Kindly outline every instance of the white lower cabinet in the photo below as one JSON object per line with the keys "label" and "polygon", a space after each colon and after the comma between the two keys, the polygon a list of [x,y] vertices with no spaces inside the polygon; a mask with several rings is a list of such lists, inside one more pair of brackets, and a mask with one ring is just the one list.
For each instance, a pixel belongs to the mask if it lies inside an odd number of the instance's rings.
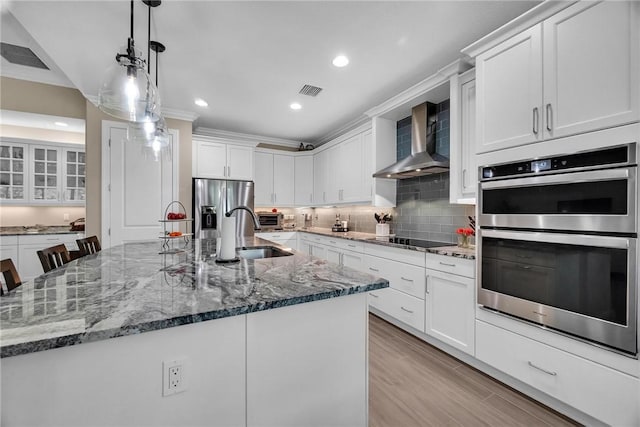
{"label": "white lower cabinet", "polygon": [[18,273],[23,281],[30,280],[44,273],[44,272],[36,251],[60,244],[65,244],[68,250],[78,250],[76,239],[81,238],[76,234],[50,234],[48,235],[28,235],[18,236],[18,263],[17,265]]}
{"label": "white lower cabinet", "polygon": [[640,426],[640,407],[639,403],[640,383],[639,379],[509,331],[478,320],[476,324],[476,358],[509,375],[605,423],[617,426]]}
{"label": "white lower cabinet", "polygon": [[262,232],[260,233],[255,233],[255,237],[256,237],[282,245],[282,246],[296,250],[298,249],[298,241],[296,232],[276,232],[272,233],[266,232]]}
{"label": "white lower cabinet", "polygon": [[425,326],[424,319],[425,321],[424,312],[425,308],[423,299],[417,298],[391,288],[384,289],[369,292],[369,305],[387,314],[419,331],[423,332]]}

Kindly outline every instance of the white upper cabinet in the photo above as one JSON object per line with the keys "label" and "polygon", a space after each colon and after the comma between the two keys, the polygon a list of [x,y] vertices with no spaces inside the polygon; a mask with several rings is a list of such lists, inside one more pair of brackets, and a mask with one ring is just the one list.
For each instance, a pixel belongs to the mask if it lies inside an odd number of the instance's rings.
{"label": "white upper cabinet", "polygon": [[541,128],[542,80],[541,26],[535,26],[528,30],[479,55],[476,61],[478,135],[476,152],[481,153],[531,143],[540,139]]}
{"label": "white upper cabinet", "polygon": [[640,73],[638,66],[638,12],[640,8],[637,2],[606,1],[601,3],[581,2],[564,10],[544,21],[543,26],[544,60],[544,109],[545,125],[543,131],[546,138],[559,137],[632,122],[639,120],[638,97],[638,85]]}
{"label": "white upper cabinet", "polygon": [[306,155],[304,156],[295,156],[294,161],[295,189],[294,202],[296,206],[311,206],[313,203],[314,179],[314,157],[311,155]]}
{"label": "white upper cabinet", "polygon": [[10,202],[21,203],[26,202],[28,197],[27,192],[27,158],[28,146],[24,144],[3,141],[0,147],[0,199],[4,203]]}
{"label": "white upper cabinet", "polygon": [[340,143],[337,147],[335,155],[337,156],[335,163],[338,166],[336,171],[338,178],[337,183],[338,197],[338,201],[342,203],[362,201],[364,197],[363,192],[364,175],[363,177],[364,165],[362,134],[358,134]]}
{"label": "white upper cabinet", "polygon": [[275,154],[259,151],[255,152],[255,206],[294,206],[294,182],[295,178],[294,167],[294,159],[292,155]]}
{"label": "white upper cabinet", "polygon": [[475,70],[471,70],[459,76],[454,76],[451,80],[451,142],[450,181],[450,202],[462,204],[476,204],[476,190],[478,181],[475,157],[476,137],[476,93]]}
{"label": "white upper cabinet", "polygon": [[193,136],[193,177],[217,179],[253,180],[254,163],[254,148],[250,146],[235,145],[201,139]]}
{"label": "white upper cabinet", "polygon": [[522,145],[547,139],[556,138],[634,122],[640,119],[638,104],[640,70],[638,66],[639,44],[638,30],[640,5],[636,2],[577,2],[536,25],[480,54],[476,59],[478,110],[477,153],[484,153]]}
{"label": "white upper cabinet", "polygon": [[328,178],[326,172],[326,167],[328,164],[328,150],[323,150],[313,155],[313,172],[314,176],[313,183],[313,204],[317,206],[327,203],[327,196]]}

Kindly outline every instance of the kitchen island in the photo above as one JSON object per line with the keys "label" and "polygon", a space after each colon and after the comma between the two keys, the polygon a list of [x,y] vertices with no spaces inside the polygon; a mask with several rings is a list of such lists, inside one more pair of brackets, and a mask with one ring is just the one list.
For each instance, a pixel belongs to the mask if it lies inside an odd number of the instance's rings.
{"label": "kitchen island", "polygon": [[[367,425],[367,291],[388,287],[388,281],[301,254],[223,264],[215,263],[215,242],[197,240],[175,255],[159,255],[159,242],[130,243],[87,256],[29,282],[0,300],[2,391],[2,425]],[[186,391],[166,397],[163,363],[180,362]],[[273,245],[259,239],[251,239],[245,246]]]}

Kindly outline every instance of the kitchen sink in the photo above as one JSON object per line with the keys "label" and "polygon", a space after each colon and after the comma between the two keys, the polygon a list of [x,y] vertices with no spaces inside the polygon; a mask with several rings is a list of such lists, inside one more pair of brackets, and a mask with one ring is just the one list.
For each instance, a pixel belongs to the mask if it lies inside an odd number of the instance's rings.
{"label": "kitchen sink", "polygon": [[271,246],[257,246],[255,247],[241,247],[236,250],[239,257],[246,259],[260,259],[277,257],[290,256],[294,253]]}

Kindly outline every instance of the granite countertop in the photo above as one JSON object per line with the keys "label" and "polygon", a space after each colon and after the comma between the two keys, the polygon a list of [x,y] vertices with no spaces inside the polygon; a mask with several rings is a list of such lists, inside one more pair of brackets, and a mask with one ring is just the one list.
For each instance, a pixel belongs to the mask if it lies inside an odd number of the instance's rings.
{"label": "granite countertop", "polygon": [[70,230],[70,225],[54,226],[37,226],[6,226],[0,227],[0,236],[25,235],[38,235],[61,234],[71,234],[84,233]]}
{"label": "granite countertop", "polygon": [[387,237],[379,237],[372,233],[355,232],[351,231],[347,232],[334,232],[327,228],[312,227],[310,228],[303,228],[268,231],[268,233],[289,232],[296,231],[357,241],[385,246],[430,253],[455,257],[472,260],[476,260],[475,248],[463,248],[443,242],[441,246],[429,248],[425,248],[417,246],[407,245],[389,242]]}
{"label": "granite countertop", "polygon": [[[0,358],[90,342],[193,323],[374,290],[388,287],[387,280],[295,252],[290,256],[253,260],[241,259],[238,263],[220,264],[215,263],[215,240],[196,240],[187,244],[185,252],[171,255],[159,255],[160,241],[129,243],[104,250],[95,255],[86,256],[28,282],[0,298]],[[258,238],[250,238],[238,246],[279,246]]]}

